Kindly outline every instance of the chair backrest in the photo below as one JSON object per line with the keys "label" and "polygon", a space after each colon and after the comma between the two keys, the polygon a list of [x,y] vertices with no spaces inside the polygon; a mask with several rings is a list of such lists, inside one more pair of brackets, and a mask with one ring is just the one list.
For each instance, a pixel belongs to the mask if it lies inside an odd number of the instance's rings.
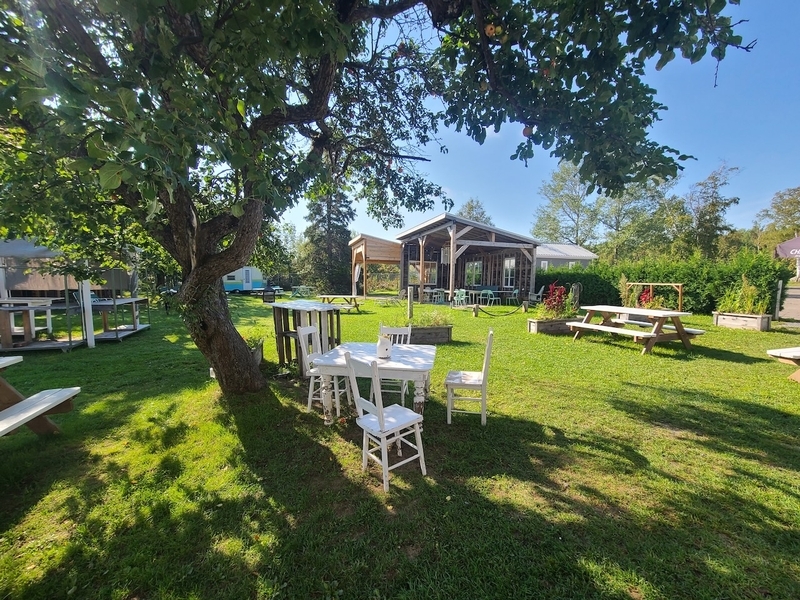
{"label": "chair backrest", "polygon": [[491,292],[491,291],[487,289],[482,289],[479,296],[481,300],[486,299],[488,299]]}
{"label": "chair backrest", "polygon": [[411,326],[409,325],[405,327],[387,327],[380,324],[380,334],[388,336],[390,339],[392,344],[409,344],[411,335]]}
{"label": "chair backrest", "polygon": [[312,364],[314,359],[322,354],[321,349],[321,343],[319,333],[316,326],[297,327],[298,343],[300,349],[301,357],[306,371],[312,368]]}
{"label": "chair backrest", "polygon": [[[378,420],[381,432],[385,429],[380,377],[376,360],[369,363],[352,357],[349,352],[345,352],[345,358],[351,390],[353,395],[359,417],[363,417],[365,413],[374,414]],[[374,401],[365,398],[360,394],[355,373],[354,364],[358,362],[364,365],[369,365],[371,376]]]}
{"label": "chair backrest", "polygon": [[407,290],[405,289],[401,289],[399,292],[398,296],[399,300],[406,300],[407,298]]}
{"label": "chair backrest", "polygon": [[512,298],[517,298],[519,294],[519,289],[514,289],[511,295]]}
{"label": "chair backrest", "polygon": [[482,375],[482,387],[485,392],[488,380],[489,366],[490,362],[491,352],[493,341],[493,331],[494,330],[490,329],[488,335],[487,343],[485,352]]}

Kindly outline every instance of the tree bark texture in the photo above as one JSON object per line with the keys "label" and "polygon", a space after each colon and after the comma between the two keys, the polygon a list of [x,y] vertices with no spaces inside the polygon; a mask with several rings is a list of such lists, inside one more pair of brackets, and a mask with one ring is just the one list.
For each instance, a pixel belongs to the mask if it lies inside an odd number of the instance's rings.
{"label": "tree bark texture", "polygon": [[216,378],[223,392],[236,394],[257,391],[263,388],[266,382],[247,344],[236,329],[231,318],[221,278],[203,294],[195,297],[195,301],[184,308],[184,321],[191,336],[200,351],[208,360],[215,372]]}

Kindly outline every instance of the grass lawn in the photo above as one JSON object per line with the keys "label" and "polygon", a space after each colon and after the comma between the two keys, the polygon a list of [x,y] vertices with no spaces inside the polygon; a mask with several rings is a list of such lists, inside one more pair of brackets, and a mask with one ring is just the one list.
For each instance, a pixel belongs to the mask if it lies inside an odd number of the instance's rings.
{"label": "grass lawn", "polygon": [[[688,352],[677,342],[659,345],[646,357],[632,341],[594,333],[583,337],[528,335],[523,312],[501,317],[437,308],[453,315],[453,343],[439,346],[423,433],[428,475],[424,478],[415,462],[392,472],[391,491],[383,494],[378,468],[361,472],[360,431],[351,418],[326,428],[319,412],[305,413],[306,382],[278,374],[270,310],[256,297],[231,297],[235,321],[248,339],[263,334],[270,385],[262,393],[224,398],[177,316],[152,310],[152,328],[118,343],[60,353],[25,353],[23,362],[3,372],[9,382],[27,395],[48,387],[83,386],[74,411],[54,417],[64,433],[41,439],[26,430],[0,440],[0,598],[194,599],[297,598],[659,598],[799,598],[800,590],[800,386],[786,378],[794,369],[767,357],[765,349],[800,345],[800,328],[757,332],[715,328],[705,315],[686,319],[686,325],[707,330]],[[456,414],[446,426],[443,380],[449,368],[479,369],[488,327],[495,328],[486,428],[477,416]],[[362,312],[341,315],[344,341],[375,341],[379,322],[393,322],[404,309],[367,302]]]}

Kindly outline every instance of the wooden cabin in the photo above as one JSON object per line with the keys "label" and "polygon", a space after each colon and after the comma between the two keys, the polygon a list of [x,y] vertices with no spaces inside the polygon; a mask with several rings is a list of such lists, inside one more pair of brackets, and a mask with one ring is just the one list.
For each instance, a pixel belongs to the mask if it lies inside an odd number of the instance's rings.
{"label": "wooden cabin", "polygon": [[368,291],[367,270],[367,264],[388,264],[399,265],[401,261],[402,244],[368,235],[360,234],[348,242],[351,249],[351,274],[352,294],[357,296],[357,285],[362,273],[364,277],[363,286],[363,295],[366,296]]}
{"label": "wooden cabin", "polygon": [[419,298],[419,288],[430,287],[444,289],[452,299],[455,289],[491,289],[509,292],[518,288],[520,298],[526,298],[535,291],[537,240],[447,213],[438,216],[399,234],[397,238],[402,245],[401,260],[401,288],[416,287],[416,294]]}

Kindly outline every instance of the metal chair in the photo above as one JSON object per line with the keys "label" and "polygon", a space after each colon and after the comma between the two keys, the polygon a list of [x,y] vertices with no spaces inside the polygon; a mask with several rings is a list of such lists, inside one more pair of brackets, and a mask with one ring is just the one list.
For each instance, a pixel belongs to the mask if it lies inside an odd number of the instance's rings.
{"label": "metal chair", "polygon": [[[357,360],[347,352],[345,358],[351,388],[354,392],[358,416],[356,423],[363,431],[362,456],[362,470],[366,471],[370,459],[381,465],[384,492],[389,492],[389,471],[413,461],[419,460],[422,476],[427,475],[421,435],[421,425],[424,417],[411,410],[396,404],[384,407],[381,392],[381,383],[376,360],[368,365],[371,375],[372,387],[375,392],[374,401],[363,398],[358,392],[354,364]],[[397,444],[399,453],[404,444],[416,452],[390,466],[389,462],[389,448],[390,444]],[[414,442],[409,439],[413,434]]]}
{"label": "metal chair", "polygon": [[453,306],[466,306],[466,290],[462,289],[458,289],[454,291]]}
{"label": "metal chair", "polygon": [[[489,366],[494,331],[490,328],[486,347],[482,371],[450,371],[447,375],[445,381],[447,396],[447,423],[451,425],[451,417],[453,412],[476,414],[478,412],[459,409],[454,407],[456,401],[480,401],[481,424],[486,426],[487,402],[487,393]],[[472,394],[476,391],[480,392],[480,396],[460,394],[457,390],[464,390]]]}
{"label": "metal chair", "polygon": [[487,305],[493,305],[501,303],[500,297],[495,294],[493,290],[483,290],[487,292],[486,301]]}
{"label": "metal chair", "polygon": [[506,304],[510,304],[519,305],[519,289],[514,289],[512,293],[506,299]]}

